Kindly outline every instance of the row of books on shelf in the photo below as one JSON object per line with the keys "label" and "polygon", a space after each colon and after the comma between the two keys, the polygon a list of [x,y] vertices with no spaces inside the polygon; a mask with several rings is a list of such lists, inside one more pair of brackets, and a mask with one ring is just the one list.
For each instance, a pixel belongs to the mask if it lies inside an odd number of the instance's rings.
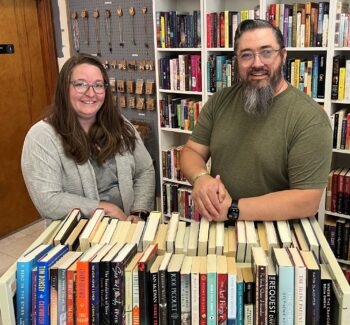
{"label": "row of books on shelf", "polygon": [[163,210],[165,215],[170,216],[172,211],[178,212],[180,216],[183,220],[194,221],[192,220],[199,221],[200,219],[200,215],[198,211],[194,207],[192,196],[192,188],[188,186],[183,186],[167,182],[164,182],[162,186],[163,186]]}
{"label": "row of books on shelf", "polygon": [[331,170],[328,176],[328,181],[327,186],[325,207],[327,211],[329,211],[349,215],[350,213],[350,168],[340,168]]}
{"label": "row of books on shelf", "polygon": [[[168,224],[161,224],[161,213],[155,211],[151,213],[138,240],[133,240],[129,230],[121,232],[116,241],[92,243],[92,239],[106,217],[101,209],[97,209],[82,231],[79,239],[90,232],[88,246],[81,244],[76,251],[66,242],[82,219],[79,209],[73,209],[48,243],[40,245],[17,260],[17,286],[16,303],[17,323],[30,324],[34,318],[36,324],[61,323],[64,319],[66,324],[138,324],[142,323],[173,324],[191,323],[196,324],[215,324],[225,322],[229,324],[267,324],[271,322],[282,324],[332,324],[332,281],[325,266],[320,266],[316,248],[311,245],[311,237],[315,236],[312,224],[308,219],[280,222],[267,222],[239,221],[236,226],[225,227],[224,223],[210,223],[204,218],[188,225],[180,220],[178,212],[173,214]],[[244,256],[237,253],[241,248],[240,236],[254,237],[253,232],[258,239],[256,243],[246,244]],[[267,244],[272,228],[279,238],[276,246]],[[298,224],[307,246],[302,248],[295,231]],[[284,241],[282,231],[293,234],[289,243]],[[249,264],[235,264],[243,261]],[[122,224],[128,221],[117,221]]]}
{"label": "row of books on shelf", "polygon": [[301,59],[293,58],[287,59],[285,75],[287,81],[292,85],[308,95],[314,98],[324,98],[325,90],[325,83],[326,55],[321,54],[317,55],[312,55],[312,59]]}
{"label": "row of books on shelf", "polygon": [[157,43],[158,48],[201,48],[201,12],[195,9],[192,13],[175,11],[156,11],[156,21]]}
{"label": "row of books on shelf", "polygon": [[327,47],[329,18],[329,2],[308,2],[304,3],[282,4],[270,4],[267,13],[266,19],[272,24],[280,29],[283,35],[285,47]]}
{"label": "row of books on shelf", "polygon": [[238,74],[236,69],[235,56],[231,55],[209,55],[207,63],[207,88],[208,92],[214,92],[219,91],[224,88],[236,85],[238,81]]}
{"label": "row of books on shelf", "polygon": [[159,69],[160,73],[159,77],[160,79],[159,81],[161,89],[171,90],[188,91],[202,91],[201,62],[201,55],[197,54],[180,54],[176,57],[171,57],[167,56],[159,59]]}
{"label": "row of books on shelf", "polygon": [[184,175],[180,168],[180,163],[181,153],[183,149],[183,148],[182,144],[181,146],[173,147],[167,150],[162,150],[162,174],[164,178],[181,181],[185,181],[186,180]]}
{"label": "row of books on shelf", "polygon": [[336,112],[332,114],[331,113],[330,119],[332,128],[333,136],[333,145],[332,145],[334,149],[348,150],[349,149],[350,125],[350,114],[347,113],[347,109],[346,108],[342,108]]}
{"label": "row of books on shelf", "polygon": [[350,29],[349,18],[350,10],[349,3],[348,3],[344,1],[337,1],[336,6],[335,29],[334,47],[346,47],[350,45]]}
{"label": "row of books on shelf", "polygon": [[202,101],[194,98],[186,98],[175,96],[171,94],[164,94],[159,101],[159,107],[160,121],[161,127],[177,128],[184,130],[193,130],[197,122],[202,105]]}
{"label": "row of books on shelf", "polygon": [[350,100],[350,60],[346,60],[345,55],[336,55],[333,57],[332,80],[331,99],[336,100]]}
{"label": "row of books on shelf", "polygon": [[338,218],[328,217],[324,223],[324,234],[336,258],[343,260],[347,260],[350,261],[350,248],[349,244],[350,232],[350,221],[342,218]]}
{"label": "row of books on shelf", "polygon": [[259,18],[259,10],[257,7],[256,9],[236,11],[231,11],[227,10],[219,12],[211,12],[206,14],[207,39],[206,40],[207,48],[232,48],[233,46],[235,33],[238,25],[243,21],[247,19],[255,19]]}

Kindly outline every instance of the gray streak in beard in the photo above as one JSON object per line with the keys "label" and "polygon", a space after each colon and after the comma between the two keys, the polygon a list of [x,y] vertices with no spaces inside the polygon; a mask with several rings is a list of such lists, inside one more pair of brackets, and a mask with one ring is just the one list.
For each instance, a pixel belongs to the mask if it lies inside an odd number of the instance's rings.
{"label": "gray streak in beard", "polygon": [[271,106],[275,92],[270,84],[268,86],[259,89],[251,86],[244,82],[243,84],[244,94],[244,108],[247,113],[252,115],[259,114],[263,115],[267,114]]}

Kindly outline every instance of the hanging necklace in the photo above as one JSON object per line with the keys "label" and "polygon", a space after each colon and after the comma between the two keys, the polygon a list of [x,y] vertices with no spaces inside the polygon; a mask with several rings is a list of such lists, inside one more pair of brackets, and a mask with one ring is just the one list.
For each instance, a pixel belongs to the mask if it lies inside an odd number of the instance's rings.
{"label": "hanging necklace", "polygon": [[120,7],[116,9],[116,13],[118,17],[118,25],[119,33],[119,37],[120,43],[118,44],[122,47],[124,46],[123,35],[122,23],[121,20],[123,15],[123,11],[121,7]]}
{"label": "hanging necklace", "polygon": [[76,11],[75,11],[71,14],[72,22],[72,29],[73,33],[74,49],[77,51],[75,52],[79,52],[80,47],[79,44],[79,30],[78,19],[78,15]]}
{"label": "hanging necklace", "polygon": [[106,9],[105,12],[105,31],[108,38],[109,50],[111,54],[112,52],[112,48],[111,31],[111,14],[110,10]]}
{"label": "hanging necklace", "polygon": [[83,24],[84,40],[84,44],[89,45],[89,31],[88,16],[88,12],[86,9],[81,12],[81,16],[83,19]]}
{"label": "hanging necklace", "polygon": [[147,49],[149,48],[148,40],[147,23],[147,8],[146,6],[142,8],[142,12],[144,17],[144,22],[145,38],[145,44],[144,44]]}
{"label": "hanging necklace", "polygon": [[100,37],[100,27],[99,16],[100,18],[99,10],[96,8],[93,12],[93,16],[95,19],[94,18],[95,28],[96,39],[97,49],[97,55],[100,56],[101,56],[101,52]]}
{"label": "hanging necklace", "polygon": [[133,7],[129,7],[128,11],[130,16],[132,17],[132,27],[133,39],[133,43],[136,47],[135,34],[134,20],[135,12],[135,8]]}

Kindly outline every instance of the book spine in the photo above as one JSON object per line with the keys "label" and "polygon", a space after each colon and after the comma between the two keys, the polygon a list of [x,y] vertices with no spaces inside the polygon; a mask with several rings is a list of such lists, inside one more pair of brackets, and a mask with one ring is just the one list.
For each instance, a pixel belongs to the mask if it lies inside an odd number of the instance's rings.
{"label": "book spine", "polygon": [[237,276],[234,274],[228,274],[228,282],[227,309],[227,313],[228,323],[234,324],[235,321],[236,323],[237,307],[237,280],[236,282]]}
{"label": "book spine", "polygon": [[199,287],[200,292],[199,301],[199,305],[200,325],[206,325],[207,323],[207,274],[200,274]]}
{"label": "book spine", "polygon": [[217,274],[215,273],[208,273],[207,276],[207,325],[216,325],[217,321]]}
{"label": "book spine", "polygon": [[124,268],[123,262],[115,262],[111,261],[111,281],[110,285],[111,291],[110,306],[111,324],[122,324],[125,317],[125,312],[124,308],[125,304],[125,285],[124,272],[125,266]]}
{"label": "book spine", "polygon": [[271,325],[277,325],[277,312],[278,308],[277,297],[277,276],[275,275],[268,275],[268,324]]}
{"label": "book spine", "polygon": [[175,325],[180,325],[181,323],[181,293],[180,280],[180,276],[179,272],[168,272],[168,278],[167,280],[169,297],[168,295],[168,324]]}
{"label": "book spine", "polygon": [[90,284],[89,277],[89,263],[85,261],[77,261],[77,273],[76,284],[77,288],[76,295],[76,318],[77,324],[90,324],[90,299],[89,288]]}
{"label": "book spine", "polygon": [[317,325],[315,324],[320,324],[320,319],[321,297],[321,291],[320,293],[321,288],[320,269],[314,270],[308,268],[307,279],[306,302],[306,308],[307,312],[306,317],[306,324]]}
{"label": "book spine", "polygon": [[181,274],[180,279],[180,288],[181,302],[180,306],[181,314],[181,324],[191,324],[191,281],[190,274]]}
{"label": "book spine", "polygon": [[104,262],[100,262],[100,317],[100,323],[105,324],[103,323],[108,324],[110,319],[110,278],[111,274],[110,269],[110,263],[106,261],[102,261]]}
{"label": "book spine", "polygon": [[200,293],[199,284],[199,280],[200,276],[199,273],[191,273],[191,323],[194,324],[199,324],[199,320],[200,316],[199,311],[199,301]]}
{"label": "book spine", "polygon": [[75,307],[74,300],[75,272],[72,270],[68,270],[67,275],[67,325],[74,325],[75,321],[74,314]]}
{"label": "book spine", "polygon": [[152,314],[152,324],[157,325],[159,324],[159,296],[158,277],[158,272],[154,272],[153,274],[152,272],[150,277],[151,283],[151,292],[152,298],[151,302],[152,308],[151,306]]}
{"label": "book spine", "polygon": [[294,324],[294,267],[279,267],[278,293],[278,324],[290,325]]}
{"label": "book spine", "polygon": [[322,287],[321,286],[322,299],[321,312],[320,310],[321,316],[321,324],[324,325],[331,325],[333,324],[332,309],[333,292],[332,287],[332,281],[326,280],[321,280],[321,283]]}
{"label": "book spine", "polygon": [[255,297],[256,297],[255,307],[256,319],[256,324],[259,324],[263,325],[268,323],[268,302],[269,304],[268,297],[268,275],[267,270],[265,266],[257,266],[256,273],[256,283],[255,287],[256,293]]}
{"label": "book spine", "polygon": [[16,306],[16,318],[18,324],[29,324],[31,316],[31,301],[32,285],[31,283],[32,273],[31,266],[32,268],[32,263],[21,262],[17,262],[17,270],[16,277],[17,283]]}
{"label": "book spine", "polygon": [[243,282],[239,282],[238,284],[237,282],[237,325],[243,325],[244,323],[244,297],[243,299],[244,293],[244,286]]}
{"label": "book spine", "polygon": [[132,287],[133,285],[132,292],[132,324],[135,325],[139,325],[140,323],[140,314],[139,295],[139,284],[138,271],[133,271],[132,278]]}
{"label": "book spine", "polygon": [[160,271],[159,272],[159,324],[162,325],[166,325],[168,320],[168,316],[167,311],[168,310],[167,305],[167,280],[166,271],[162,270]]}
{"label": "book spine", "polygon": [[228,295],[228,275],[219,273],[217,275],[217,320],[218,324],[226,324],[228,317],[227,311],[227,307],[228,301],[227,303]]}
{"label": "book spine", "polygon": [[62,324],[66,322],[67,316],[67,270],[65,269],[58,269],[58,308],[57,312],[58,314],[57,316],[58,324]]}
{"label": "book spine", "polygon": [[91,324],[96,325],[99,323],[100,313],[99,314],[100,304],[100,286],[99,263],[94,262],[90,262],[90,289],[91,301],[90,306]]}

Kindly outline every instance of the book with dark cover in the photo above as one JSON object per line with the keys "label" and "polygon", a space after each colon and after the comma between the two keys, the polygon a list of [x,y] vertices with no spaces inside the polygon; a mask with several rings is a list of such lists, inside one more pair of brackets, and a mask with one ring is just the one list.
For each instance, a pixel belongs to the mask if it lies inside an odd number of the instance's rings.
{"label": "book with dark cover", "polygon": [[345,220],[340,218],[336,220],[336,235],[335,240],[336,238],[335,245],[335,256],[340,259],[343,258],[343,251],[344,247],[343,242],[345,227]]}
{"label": "book with dark cover", "polygon": [[317,98],[319,98],[323,99],[325,95],[325,80],[326,74],[325,76],[326,70],[326,54],[320,54],[319,56],[318,75],[317,94]]}
{"label": "book with dark cover", "polygon": [[246,268],[242,268],[243,282],[244,289],[243,293],[244,311],[244,322],[249,324],[253,324],[254,322],[254,316],[255,294],[255,284],[253,276],[253,271],[251,267],[244,267]]}
{"label": "book with dark cover", "polygon": [[330,325],[334,324],[333,313],[332,309],[334,305],[334,294],[332,284],[333,281],[329,272],[326,264],[322,264],[320,265],[321,269],[321,293],[322,297],[321,304],[321,323],[319,324],[326,325]]}
{"label": "book with dark cover", "polygon": [[181,279],[180,272],[184,256],[183,254],[174,254],[171,258],[168,267],[167,279],[168,291],[168,324],[175,325],[181,325],[181,285],[180,287]]}
{"label": "book with dark cover", "polygon": [[64,244],[67,239],[71,233],[78,223],[81,217],[80,209],[77,209],[77,208],[70,211],[62,223],[62,224],[59,230],[55,236],[53,240],[55,245],[60,244]]}
{"label": "book with dark cover", "polygon": [[152,265],[150,269],[150,278],[151,286],[150,284],[152,298],[151,301],[151,309],[152,313],[151,322],[153,324],[159,324],[159,291],[160,293],[159,286],[159,273],[158,273],[160,265],[164,257],[164,255],[160,256],[157,256],[157,257]]}
{"label": "book with dark cover", "polygon": [[277,321],[278,301],[277,296],[278,290],[278,286],[277,275],[276,270],[272,261],[270,257],[269,259],[268,268],[268,324],[271,325],[277,325]]}
{"label": "book with dark cover", "polygon": [[125,322],[125,268],[130,261],[137,252],[137,247],[135,243],[131,244],[127,244],[120,250],[118,254],[111,262],[111,270],[110,287],[111,293],[110,306],[111,324],[124,324]]}
{"label": "book with dark cover", "polygon": [[321,294],[321,272],[320,267],[315,256],[313,252],[309,251],[299,251],[307,268],[307,278],[306,301],[306,311],[307,309],[306,318],[306,324],[315,325],[319,325],[320,323]]}
{"label": "book with dark cover", "polygon": [[345,67],[345,57],[342,55],[335,55],[333,58],[332,80],[331,97],[331,99],[337,100],[338,98],[339,77],[339,71],[340,67]]}
{"label": "book with dark cover", "polygon": [[138,263],[139,290],[139,299],[140,321],[140,325],[146,325],[150,324],[152,316],[150,306],[151,308],[151,299],[152,297],[150,291],[151,291],[150,282],[150,269],[152,265],[156,258],[156,254],[158,246],[153,244],[149,244],[146,248],[141,258]]}
{"label": "book with dark cover", "polygon": [[168,315],[167,310],[168,312],[167,303],[167,268],[172,255],[172,253],[170,252],[166,252],[163,259],[158,271],[158,275],[159,283],[158,282],[159,290],[159,324],[162,325],[166,325],[168,321]]}

